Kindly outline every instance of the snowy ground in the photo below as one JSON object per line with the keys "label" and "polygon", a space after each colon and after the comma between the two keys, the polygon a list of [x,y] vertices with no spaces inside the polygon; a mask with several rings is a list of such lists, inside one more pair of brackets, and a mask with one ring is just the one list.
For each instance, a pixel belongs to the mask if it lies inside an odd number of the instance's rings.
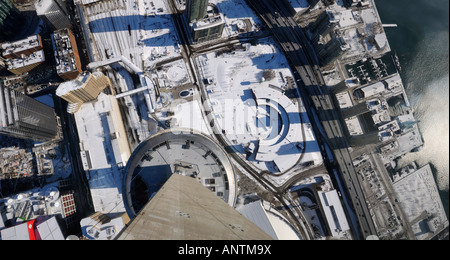
{"label": "snowy ground", "polygon": [[93,39],[95,49],[94,56],[96,61],[100,61],[116,57],[123,56],[129,58],[131,62],[141,69],[151,67],[157,62],[175,57],[180,56],[181,51],[178,44],[179,42],[174,25],[164,1],[137,0],[131,1],[125,1],[114,0],[108,1],[97,2],[84,7],[86,19]]}
{"label": "snowy ground", "polygon": [[[213,84],[208,87],[208,94],[213,106],[215,116],[220,128],[224,130],[228,139],[234,143],[234,148],[245,156],[246,151],[258,148],[260,153],[253,153],[253,157],[249,158],[258,168],[276,173],[291,169],[301,164],[313,161],[315,165],[322,165],[322,158],[302,102],[298,99],[285,97],[286,77],[292,77],[286,57],[272,40],[263,40],[256,46],[248,46],[248,50],[225,54],[218,57],[213,53],[198,57],[195,61],[200,69],[202,78],[212,80]],[[121,56],[125,57],[142,70],[146,70],[165,60],[180,57],[179,41],[175,28],[164,1],[136,0],[126,1],[113,0],[106,2],[96,2],[84,8],[95,60],[101,61]],[[91,170],[89,176],[94,202],[102,212],[122,210],[123,206],[119,199],[121,191],[117,184],[120,178],[115,169],[104,169]],[[245,23],[250,31],[257,31],[261,21],[242,0],[211,0],[224,15],[227,25],[224,31],[224,37],[238,35],[237,25]],[[198,95],[193,91],[194,100],[189,102],[175,102],[171,105],[177,124],[182,127],[195,129],[209,135],[209,127],[205,121],[201,104],[197,100]],[[138,139],[143,140],[151,135],[143,95],[139,94],[123,98],[128,107],[126,116],[130,125]],[[187,68],[178,64],[172,64],[164,68],[158,77],[162,86],[170,88],[189,83]],[[113,65],[115,80],[119,88],[119,94],[136,88],[129,73],[118,65]],[[264,79],[263,72],[272,72],[272,77]],[[284,175],[278,180],[279,184],[291,176]],[[165,96],[173,101],[174,97],[169,94]]]}
{"label": "snowy ground", "polygon": [[172,108],[175,114],[174,117],[176,120],[176,126],[181,128],[192,129],[200,132],[206,135],[211,135],[202,112],[201,99],[197,98],[190,102],[181,102],[174,104]]}
{"label": "snowy ground", "polygon": [[[110,141],[110,131],[118,131],[120,130],[107,129],[112,127],[101,118],[107,113],[111,114],[118,113],[113,111],[113,106],[108,102],[109,98],[106,94],[101,93],[99,97],[99,102],[83,104],[79,111],[75,115],[80,143],[81,151],[88,151],[91,159],[91,167],[86,173],[90,188],[95,210],[105,213],[118,212],[125,212],[122,197],[122,172],[118,165],[120,163],[124,164],[126,161],[121,162],[117,161],[122,157],[128,158],[131,151],[122,148],[121,150]],[[115,156],[119,151],[120,155]],[[108,124],[108,127],[104,125]]]}

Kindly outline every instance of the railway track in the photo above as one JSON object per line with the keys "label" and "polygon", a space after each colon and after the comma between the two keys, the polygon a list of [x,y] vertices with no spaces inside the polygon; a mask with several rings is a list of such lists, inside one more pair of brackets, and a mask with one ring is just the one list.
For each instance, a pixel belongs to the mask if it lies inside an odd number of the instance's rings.
{"label": "railway track", "polygon": [[[344,132],[335,108],[332,102],[319,68],[317,57],[313,56],[312,48],[309,44],[304,33],[297,25],[288,9],[277,1],[269,0],[246,0],[247,2],[264,21],[272,32],[282,47],[291,63],[292,68],[298,73],[297,76],[301,79],[302,85],[299,90],[307,107],[315,108],[320,119],[317,123],[322,125],[326,133],[327,137],[323,142],[331,146],[337,165],[328,165],[331,170],[337,166],[343,178],[346,188],[345,192],[349,194],[353,208],[348,210],[355,211],[358,222],[353,224],[356,235],[361,235],[364,237],[377,234],[376,229],[370,215],[370,213],[355,171],[352,164],[352,160],[348,149],[349,145],[345,137]],[[307,114],[314,118],[309,109]],[[314,131],[318,130],[316,125],[314,125]]]}
{"label": "railway track", "polygon": [[[268,180],[261,176],[262,172],[256,170],[249,165],[245,160],[235,153],[231,153],[230,156],[249,174],[261,185],[275,197],[282,205],[284,209],[290,218],[290,223],[293,224],[296,231],[303,239],[312,239],[313,235],[313,231],[306,219],[301,212],[298,212],[298,208],[294,208],[295,212],[292,210],[290,205],[294,205],[285,195],[284,191],[274,185]],[[223,145],[228,145],[226,140],[219,134],[215,134],[216,139]],[[285,201],[288,200],[288,202]]]}

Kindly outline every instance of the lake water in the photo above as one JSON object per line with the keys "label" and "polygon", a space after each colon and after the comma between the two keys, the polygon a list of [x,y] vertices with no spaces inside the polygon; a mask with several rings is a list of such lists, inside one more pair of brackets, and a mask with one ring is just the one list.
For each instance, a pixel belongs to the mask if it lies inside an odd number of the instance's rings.
{"label": "lake water", "polygon": [[392,50],[398,53],[402,67],[402,78],[410,101],[415,110],[420,129],[424,140],[424,147],[420,152],[408,154],[400,161],[400,165],[404,165],[415,160],[421,166],[431,163],[446,212],[448,217],[449,199],[449,0],[375,0],[383,24],[397,24],[398,28],[385,28]]}

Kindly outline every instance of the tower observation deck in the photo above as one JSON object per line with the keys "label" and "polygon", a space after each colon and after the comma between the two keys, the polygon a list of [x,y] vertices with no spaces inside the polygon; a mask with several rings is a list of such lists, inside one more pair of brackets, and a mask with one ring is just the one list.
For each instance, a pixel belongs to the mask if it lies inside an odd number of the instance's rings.
{"label": "tower observation deck", "polygon": [[191,130],[179,129],[171,129],[156,134],[139,145],[133,153],[128,162],[124,179],[123,188],[125,207],[130,218],[134,218],[137,214],[149,201],[171,176],[171,175],[176,174],[187,176],[196,180],[206,187],[212,192],[234,208],[236,200],[236,186],[234,170],[230,160],[226,152],[211,138],[203,134]]}

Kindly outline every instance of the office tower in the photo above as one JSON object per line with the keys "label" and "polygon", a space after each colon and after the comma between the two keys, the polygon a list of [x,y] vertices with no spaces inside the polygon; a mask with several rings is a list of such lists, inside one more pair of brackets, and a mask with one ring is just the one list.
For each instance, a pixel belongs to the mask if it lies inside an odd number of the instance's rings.
{"label": "office tower", "polygon": [[56,91],[56,95],[60,97],[69,102],[68,113],[75,113],[80,108],[83,103],[88,102],[95,101],[102,90],[103,91],[106,87],[111,86],[111,82],[109,78],[102,73],[97,71],[92,73],[86,71],[81,74],[74,80],[65,82],[60,85]]}
{"label": "office tower", "polygon": [[173,174],[160,190],[158,191],[150,201],[118,236],[118,240],[273,240],[270,236],[249,220],[242,215],[232,207],[218,197],[206,187],[205,187],[194,178],[177,174]]}
{"label": "office tower", "polygon": [[0,134],[4,134],[10,136],[23,139],[30,139],[36,141],[49,141],[58,136],[58,127],[57,118],[54,109],[31,98],[21,93],[3,86],[0,82]]}
{"label": "office tower", "polygon": [[334,17],[333,13],[329,11],[323,11],[319,16],[316,21],[312,22],[309,28],[311,32],[312,35],[312,39],[314,42],[319,41],[320,37],[324,37],[331,32],[337,28],[338,22]]}
{"label": "office tower", "polygon": [[4,58],[0,56],[0,72],[4,69],[6,68],[5,59]]}
{"label": "office tower", "polygon": [[199,20],[203,18],[207,15],[208,0],[186,0],[186,9],[189,23],[190,23],[194,21]]}
{"label": "office tower", "polygon": [[55,30],[59,29],[70,28],[71,24],[69,18],[67,9],[64,2],[61,0],[38,0],[35,2],[36,12],[37,14],[46,25],[50,27],[51,30]]}
{"label": "office tower", "polygon": [[225,21],[222,15],[218,14],[215,16],[209,17],[197,22],[193,23],[192,27],[194,42],[203,42],[219,38],[222,36],[225,25]]}
{"label": "office tower", "polygon": [[0,41],[4,41],[14,36],[19,30],[22,26],[25,20],[24,16],[20,12],[9,0],[0,0]]}
{"label": "office tower", "polygon": [[191,29],[193,40],[196,43],[203,42],[220,38],[222,36],[225,25],[225,20],[222,14],[219,13],[217,7],[213,6],[208,10],[208,1],[198,0],[187,0],[186,7],[189,25]]}
{"label": "office tower", "polygon": [[39,34],[35,34],[23,39],[17,41],[11,42],[5,42],[1,44],[1,48],[3,49],[2,56],[7,59],[19,58],[23,55],[30,55],[35,52],[43,49],[43,46],[41,37]]}
{"label": "office tower", "polygon": [[51,35],[52,43],[55,56],[57,74],[65,80],[73,80],[82,72],[81,67],[81,63],[79,54],[75,38],[72,32],[68,29],[63,29],[57,31]]}
{"label": "office tower", "polygon": [[350,49],[350,46],[346,43],[344,38],[336,36],[336,34],[332,33],[331,32],[331,37],[329,41],[327,43],[318,45],[317,49],[316,50],[323,65],[325,65],[329,64],[333,62],[337,59],[341,57],[344,53]]}

